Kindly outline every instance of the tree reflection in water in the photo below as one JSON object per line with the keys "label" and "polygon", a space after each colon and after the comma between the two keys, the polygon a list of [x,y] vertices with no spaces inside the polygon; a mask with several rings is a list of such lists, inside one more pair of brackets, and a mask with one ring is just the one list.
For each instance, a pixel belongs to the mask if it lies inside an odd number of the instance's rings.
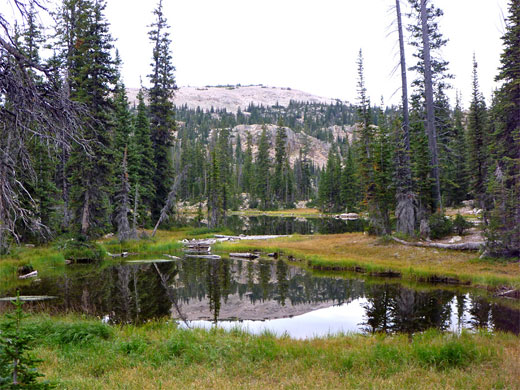
{"label": "tree reflection in water", "polygon": [[[450,290],[440,287],[423,287],[417,290],[403,286],[394,280],[377,282],[354,278],[324,277],[314,275],[300,268],[288,264],[282,260],[260,259],[254,261],[229,259],[210,260],[190,258],[168,263],[142,264],[122,264],[111,266],[70,266],[63,274],[21,287],[20,295],[48,295],[60,297],[55,300],[29,304],[26,308],[54,313],[76,312],[105,317],[116,323],[138,323],[166,316],[177,316],[166,291],[171,288],[179,305],[189,313],[188,319],[208,318],[215,322],[224,319],[249,319],[252,312],[256,318],[277,318],[300,315],[316,309],[345,304],[362,310],[362,319],[355,330],[370,333],[382,332],[387,333],[399,332],[411,334],[433,327],[443,330],[458,330],[468,327],[473,329],[481,327],[520,333],[520,312],[476,295],[473,290]],[[1,296],[11,296],[16,294],[15,290],[0,292]],[[0,301],[0,312],[10,307]],[[160,273],[167,281],[167,290],[161,281]],[[155,265],[161,273],[156,272]]]}

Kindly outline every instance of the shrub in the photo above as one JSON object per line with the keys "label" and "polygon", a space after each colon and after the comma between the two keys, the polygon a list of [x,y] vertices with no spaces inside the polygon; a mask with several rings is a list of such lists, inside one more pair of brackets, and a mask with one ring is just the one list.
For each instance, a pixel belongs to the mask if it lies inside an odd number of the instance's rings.
{"label": "shrub", "polygon": [[71,239],[57,244],[57,249],[61,250],[65,259],[70,260],[76,261],[80,260],[101,261],[105,257],[106,253],[102,246],[96,243],[80,240],[75,240]]}
{"label": "shrub", "polygon": [[453,222],[453,228],[458,235],[462,235],[466,229],[472,227],[472,223],[466,220],[462,215],[458,214],[457,214]]}
{"label": "shrub", "polygon": [[441,214],[434,214],[429,217],[430,238],[434,239],[438,239],[446,236],[452,233],[453,227],[451,220],[447,217]]}

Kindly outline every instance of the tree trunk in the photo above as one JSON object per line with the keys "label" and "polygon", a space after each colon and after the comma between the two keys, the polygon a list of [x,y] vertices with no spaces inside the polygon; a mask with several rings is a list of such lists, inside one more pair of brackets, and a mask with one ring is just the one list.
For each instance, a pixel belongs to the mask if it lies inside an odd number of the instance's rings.
{"label": "tree trunk", "polygon": [[437,139],[435,123],[434,101],[433,94],[433,87],[431,61],[429,31],[427,13],[427,0],[421,0],[421,19],[423,46],[424,66],[425,99],[426,103],[426,128],[428,139],[429,148],[431,156],[432,174],[435,181],[435,199],[436,207],[442,211],[442,203],[440,187],[440,179],[438,157]]}
{"label": "tree trunk", "polygon": [[484,246],[485,242],[471,242],[455,244],[432,243],[416,242],[410,242],[406,241],[393,237],[392,238],[393,240],[401,244],[408,246],[426,247],[443,249],[458,250],[480,250]]}
{"label": "tree trunk", "polygon": [[410,158],[410,133],[409,118],[408,95],[404,39],[401,14],[400,5],[400,0],[396,0],[396,9],[399,39],[400,53],[400,59],[402,86],[403,133],[402,135],[404,143],[404,152],[400,152],[401,157],[399,162],[400,170],[398,179],[402,184],[398,187],[396,212],[397,222],[397,231],[410,236],[414,235],[415,225],[415,207],[414,202],[415,196],[412,191],[412,178]]}

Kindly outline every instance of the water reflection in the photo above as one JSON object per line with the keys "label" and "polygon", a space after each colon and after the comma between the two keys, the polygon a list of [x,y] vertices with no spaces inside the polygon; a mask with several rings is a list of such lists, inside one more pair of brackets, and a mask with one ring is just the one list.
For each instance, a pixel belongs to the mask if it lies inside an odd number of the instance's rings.
{"label": "water reflection", "polygon": [[[45,278],[21,289],[21,295],[53,295],[58,299],[27,304],[34,310],[55,313],[79,312],[107,318],[116,323],[139,323],[154,318],[169,316],[179,318],[160,276],[167,280],[167,287],[174,295],[183,317],[195,326],[211,326],[216,323],[222,327],[245,326],[255,333],[266,329],[279,333],[285,332],[294,337],[307,337],[339,332],[396,332],[413,333],[433,327],[443,330],[475,329],[481,327],[520,333],[520,312],[474,294],[472,290],[458,291],[437,288],[414,290],[394,282],[376,283],[354,278],[319,277],[279,260],[261,259],[252,261],[229,259],[213,260],[189,258],[177,261],[151,264],[130,263],[113,266],[72,266],[62,275],[52,278]],[[0,302],[0,312],[11,306],[8,302]],[[14,295],[15,291],[3,291],[0,296]]]}
{"label": "water reflection", "polygon": [[361,232],[365,230],[366,222],[360,219],[347,221],[333,218],[313,218],[291,217],[259,216],[243,216],[233,215],[226,218],[225,226],[236,234],[257,235],[279,235],[302,234],[306,235],[315,233],[324,234],[335,234],[351,232]]}

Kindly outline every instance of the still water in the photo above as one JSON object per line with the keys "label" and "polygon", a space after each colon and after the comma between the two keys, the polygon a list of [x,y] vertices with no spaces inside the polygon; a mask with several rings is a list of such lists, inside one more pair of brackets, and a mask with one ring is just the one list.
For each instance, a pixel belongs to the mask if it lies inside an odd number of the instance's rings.
{"label": "still water", "polygon": [[[256,334],[268,330],[279,335],[286,334],[294,338],[306,338],[344,332],[366,333],[379,332],[418,332],[432,327],[448,331],[483,328],[520,333],[520,311],[509,307],[500,301],[489,301],[474,290],[453,289],[444,286],[404,286],[395,280],[366,280],[356,276],[318,276],[282,260],[267,259],[245,260],[224,258],[219,260],[190,259],[167,262],[130,262],[117,264],[67,266],[63,273],[51,278],[43,278],[21,288],[20,294],[31,296],[53,296],[55,299],[27,302],[26,309],[51,313],[86,313],[114,323],[139,323],[155,318],[167,317],[187,320],[180,326],[203,327],[219,326],[227,329],[239,326]],[[0,300],[0,312],[10,307],[10,303]],[[13,296],[15,291],[0,291],[0,297]]]}
{"label": "still water", "polygon": [[246,216],[232,215],[227,217],[224,225],[235,234],[256,235],[281,235],[302,234],[306,235],[318,233],[321,234],[336,234],[356,232],[363,232],[367,224],[365,220],[361,219],[355,220],[342,220],[334,218],[315,218],[264,216]]}

